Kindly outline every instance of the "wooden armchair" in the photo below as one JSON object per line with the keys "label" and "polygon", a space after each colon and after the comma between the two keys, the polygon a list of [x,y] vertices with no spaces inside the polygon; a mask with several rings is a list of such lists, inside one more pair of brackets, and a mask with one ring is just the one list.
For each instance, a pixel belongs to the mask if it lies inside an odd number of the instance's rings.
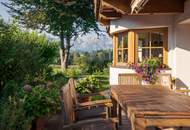
{"label": "wooden armchair", "polygon": [[[80,129],[84,129],[88,128],[88,130],[92,130],[103,129],[107,130],[108,129],[112,130],[116,128],[115,125],[117,121],[117,119],[115,118],[92,118],[92,117],[88,119],[82,120],[79,121],[79,120],[75,117],[79,115],[76,115],[77,111],[81,111],[83,109],[87,109],[84,107],[75,107],[74,104],[71,93],[69,84],[66,84],[61,90],[61,94],[64,106],[64,119],[65,125],[63,126],[63,130],[70,130],[74,128]],[[85,114],[91,114],[89,113],[82,113]]]}
{"label": "wooden armchair", "polygon": [[176,89],[175,92],[184,94],[189,96],[190,94],[190,89]]}
{"label": "wooden armchair", "polygon": [[159,74],[158,77],[156,84],[160,85],[172,90],[173,89],[172,80],[171,74]]}
{"label": "wooden armchair", "polygon": [[[112,103],[111,99],[98,100],[94,101],[79,102],[79,100],[81,97],[81,96],[77,95],[77,93],[75,89],[76,84],[74,79],[70,78],[68,82],[69,89],[71,96],[72,97],[70,97],[73,103],[74,108],[78,110],[75,114],[76,114],[76,118],[77,120],[81,120],[89,118],[98,117],[110,117],[111,115],[111,111]],[[94,93],[83,96],[82,96],[82,98],[87,97],[89,97],[97,95],[104,95],[104,92],[97,92],[99,93]]]}

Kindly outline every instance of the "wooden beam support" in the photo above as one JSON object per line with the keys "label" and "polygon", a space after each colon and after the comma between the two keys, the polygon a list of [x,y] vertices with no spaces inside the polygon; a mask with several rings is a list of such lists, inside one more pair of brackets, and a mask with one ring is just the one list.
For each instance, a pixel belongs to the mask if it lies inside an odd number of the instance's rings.
{"label": "wooden beam support", "polygon": [[110,20],[101,18],[99,18],[100,25],[101,24],[104,26],[108,26],[110,24]]}
{"label": "wooden beam support", "polygon": [[104,19],[108,19],[112,20],[121,18],[121,14],[116,12],[101,12],[100,14],[100,18],[101,17]]}
{"label": "wooden beam support", "polygon": [[102,6],[106,6],[110,7],[114,9],[118,12],[122,13],[123,14],[130,13],[131,9],[130,4],[131,4],[131,0],[102,0],[101,2]]}
{"label": "wooden beam support", "polygon": [[135,63],[135,33],[133,31],[129,31],[128,34],[128,62],[131,63]]}
{"label": "wooden beam support", "polygon": [[184,0],[149,0],[143,8],[139,13],[139,14],[144,13],[180,13],[184,12]]}

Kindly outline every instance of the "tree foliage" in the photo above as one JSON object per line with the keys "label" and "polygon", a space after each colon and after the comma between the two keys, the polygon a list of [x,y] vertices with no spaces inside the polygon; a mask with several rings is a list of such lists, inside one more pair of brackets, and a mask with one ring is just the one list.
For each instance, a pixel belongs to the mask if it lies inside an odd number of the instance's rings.
{"label": "tree foliage", "polygon": [[70,49],[72,46],[70,42],[72,38],[79,35],[80,34],[85,34],[88,32],[92,31],[92,30],[97,32],[98,30],[98,26],[97,26],[93,11],[93,7],[92,0],[8,0],[11,2],[9,3],[2,3],[6,6],[10,8],[11,15],[18,19],[19,19],[20,23],[30,28],[43,30],[53,34],[54,35],[59,36],[61,42],[60,47],[62,51],[60,55],[62,64],[64,62],[66,62],[64,67],[67,67],[68,58],[70,53]]}
{"label": "tree foliage", "polygon": [[16,25],[12,24],[13,25],[4,24],[1,21],[0,30],[0,54],[1,58],[0,59],[0,78],[1,86],[4,86],[7,81],[13,80],[18,82],[22,82],[24,81],[26,82],[34,80],[36,77],[40,77],[48,66],[53,63],[54,59],[56,55],[56,43],[49,41],[43,36],[36,35],[38,34],[34,32],[21,31]]}

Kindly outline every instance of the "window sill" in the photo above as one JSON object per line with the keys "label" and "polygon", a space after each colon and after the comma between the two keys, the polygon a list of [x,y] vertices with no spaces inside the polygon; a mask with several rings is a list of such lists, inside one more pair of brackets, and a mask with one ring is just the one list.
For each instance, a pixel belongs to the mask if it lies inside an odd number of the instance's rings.
{"label": "window sill", "polygon": [[[131,67],[124,65],[118,65],[114,66],[110,66],[113,68],[117,68],[126,69],[133,69]],[[173,70],[170,68],[163,68],[160,70]]]}

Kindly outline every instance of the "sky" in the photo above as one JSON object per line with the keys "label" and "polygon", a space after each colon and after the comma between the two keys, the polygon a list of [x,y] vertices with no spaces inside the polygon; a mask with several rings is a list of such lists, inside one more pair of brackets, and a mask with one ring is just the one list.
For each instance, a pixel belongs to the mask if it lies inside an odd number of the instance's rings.
{"label": "sky", "polygon": [[[99,25],[103,35],[99,36],[99,37],[93,32],[91,32],[85,35],[81,36],[74,41],[72,41],[74,44],[74,48],[73,46],[72,50],[81,51],[89,51],[105,49],[111,49],[112,47],[112,41],[111,39],[106,32],[105,27],[104,27],[100,25]],[[0,16],[7,22],[10,22],[11,20],[11,16],[9,15],[7,7],[3,6],[1,3],[2,2],[8,2],[8,0],[0,0]],[[45,34],[49,37],[54,38],[54,37],[50,36],[52,35]]]}

